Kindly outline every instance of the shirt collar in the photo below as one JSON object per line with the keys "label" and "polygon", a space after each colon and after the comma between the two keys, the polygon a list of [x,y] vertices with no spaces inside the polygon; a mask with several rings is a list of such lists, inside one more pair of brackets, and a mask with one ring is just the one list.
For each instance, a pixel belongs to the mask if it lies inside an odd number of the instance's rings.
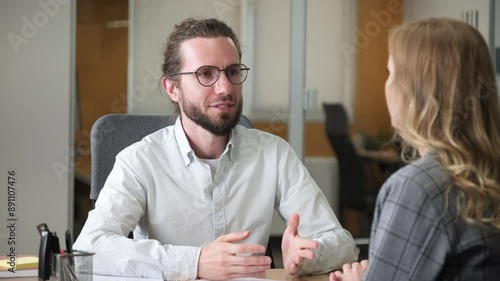
{"label": "shirt collar", "polygon": [[226,154],[227,153],[230,160],[233,161],[234,161],[234,151],[233,153],[235,142],[235,131],[237,131],[233,128],[230,133],[228,144],[227,143],[226,148],[222,155]]}
{"label": "shirt collar", "polygon": [[[191,147],[188,140],[186,135],[183,129],[181,120],[179,115],[176,120],[174,127],[175,137],[179,147],[182,156],[184,161],[185,166],[187,166],[196,158],[195,153]],[[234,150],[235,134],[235,129],[231,129],[229,140],[224,151],[221,156],[222,158],[226,153],[231,161],[234,161],[233,150]]]}

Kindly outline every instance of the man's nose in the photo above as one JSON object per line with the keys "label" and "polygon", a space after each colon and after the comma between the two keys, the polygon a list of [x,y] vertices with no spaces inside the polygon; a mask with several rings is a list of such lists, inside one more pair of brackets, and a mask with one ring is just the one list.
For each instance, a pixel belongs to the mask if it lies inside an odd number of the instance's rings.
{"label": "man's nose", "polygon": [[232,93],[233,85],[228,79],[225,71],[220,71],[220,75],[219,78],[215,84],[215,89],[217,94],[228,94]]}

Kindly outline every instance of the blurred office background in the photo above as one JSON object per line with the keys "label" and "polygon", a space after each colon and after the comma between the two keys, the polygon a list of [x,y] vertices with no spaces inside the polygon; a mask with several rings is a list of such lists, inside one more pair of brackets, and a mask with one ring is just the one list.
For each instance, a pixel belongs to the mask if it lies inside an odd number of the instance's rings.
{"label": "blurred office background", "polygon": [[[362,148],[377,150],[390,138],[392,131],[384,97],[384,85],[386,77],[387,37],[390,27],[408,21],[435,16],[445,16],[464,20],[476,26],[491,45],[493,56],[500,45],[500,28],[496,28],[500,7],[496,0],[268,0],[0,0],[0,82],[1,88],[0,117],[0,167],[5,179],[2,185],[7,186],[7,171],[16,171],[15,215],[11,217],[7,210],[7,187],[1,190],[0,221],[5,224],[12,218],[16,219],[15,239],[17,254],[35,254],[38,250],[38,235],[35,226],[43,221],[59,233],[71,228],[78,235],[89,211],[90,157],[90,133],[92,124],[101,116],[111,113],[154,114],[169,114],[172,110],[168,98],[158,87],[163,46],[174,24],[187,17],[216,17],[228,23],[241,38],[243,55],[242,62],[251,68],[244,90],[244,114],[249,117],[256,128],[268,131],[290,141],[327,197],[334,210],[339,213],[339,164],[325,131],[325,115],[322,103],[339,103],[346,109],[353,142]],[[370,223],[357,210],[346,210],[342,216],[342,223],[357,237],[365,235]],[[3,227],[0,231],[0,256],[9,250],[8,240],[13,234]],[[370,186],[379,186],[387,175],[376,171],[369,181]],[[272,235],[279,239],[285,225],[277,218]],[[303,89],[295,88],[297,80]],[[305,39],[297,44],[296,37]]]}

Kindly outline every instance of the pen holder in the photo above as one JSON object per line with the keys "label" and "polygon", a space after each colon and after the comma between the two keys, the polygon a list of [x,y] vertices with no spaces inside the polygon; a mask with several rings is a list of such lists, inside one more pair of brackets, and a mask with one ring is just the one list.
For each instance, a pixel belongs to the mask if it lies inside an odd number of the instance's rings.
{"label": "pen holder", "polygon": [[79,251],[75,251],[71,253],[59,254],[55,254],[56,265],[55,272],[57,281],[92,281],[93,277],[93,257],[94,253]]}

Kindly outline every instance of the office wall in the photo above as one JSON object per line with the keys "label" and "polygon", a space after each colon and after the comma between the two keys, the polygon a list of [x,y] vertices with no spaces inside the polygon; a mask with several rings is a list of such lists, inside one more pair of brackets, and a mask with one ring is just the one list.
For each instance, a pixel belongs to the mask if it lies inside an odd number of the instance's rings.
{"label": "office wall", "polygon": [[77,0],[76,48],[76,63],[81,123],[79,130],[85,141],[89,141],[91,128],[94,123],[99,117],[111,113],[125,113],[127,108],[127,80],[128,36],[128,2],[124,0]]}
{"label": "office wall", "polygon": [[[189,16],[200,17],[215,17],[223,20],[230,25],[240,37],[244,31],[252,30],[255,32],[255,64],[250,67],[255,80],[253,98],[250,112],[245,113],[255,120],[266,121],[281,113],[287,114],[289,105],[290,65],[291,0],[217,0],[213,1],[197,0],[182,1],[168,0],[152,0],[144,1],[130,0],[133,5],[133,19],[131,23],[132,38],[130,42],[132,63],[131,82],[129,89],[129,113],[163,114],[170,111],[170,100],[158,91],[158,80],[161,75],[160,66],[162,59],[162,48],[174,24]],[[317,108],[307,115],[307,119],[323,120],[321,101],[346,103],[350,109],[353,94],[352,79],[352,61],[341,45],[350,43],[346,30],[353,14],[355,1],[327,0],[307,1],[307,28],[306,75],[306,87],[318,90]],[[242,5],[251,2],[255,9],[255,26],[245,26]],[[250,45],[241,38],[244,64],[246,54]]]}
{"label": "office wall", "polygon": [[403,12],[407,7],[402,5],[403,0],[359,0],[357,14],[357,28],[356,63],[356,71],[355,84],[356,92],[354,110],[354,119],[353,130],[373,138],[380,138],[386,135],[392,135],[392,129],[389,114],[387,109],[385,95],[385,82],[387,78],[387,73],[386,68],[388,56],[388,34],[391,27],[402,23],[403,19]]}
{"label": "office wall", "polygon": [[[500,1],[496,0],[479,0],[475,1],[461,0],[441,0],[437,1],[433,0],[405,0],[405,5],[409,5],[405,12],[405,21],[411,21],[431,17],[437,17],[441,16],[464,20],[465,20],[465,13],[469,11],[478,11],[477,28],[481,33],[492,48],[493,51],[495,47],[500,46],[500,25],[499,21],[500,11]],[[497,84],[500,80],[500,75],[497,71]],[[495,61],[498,61],[499,59],[493,53]],[[490,11],[493,6],[494,11]]]}
{"label": "office wall", "polygon": [[[72,191],[72,170],[69,163],[72,119],[70,115],[71,101],[71,76],[73,72],[71,58],[72,48],[71,37],[73,0],[39,0],[35,1],[1,0],[0,5],[0,91],[0,180],[0,255],[11,254],[10,247],[15,247],[15,254],[38,254],[39,236],[35,225],[45,222],[61,236],[72,225]],[[15,203],[15,209],[8,210],[8,201]],[[15,171],[15,175],[9,180],[8,171]],[[7,189],[12,183],[15,187],[15,192]],[[7,228],[11,223],[16,225],[11,229]]]}
{"label": "office wall", "polygon": [[500,64],[498,63],[500,59],[500,54],[495,53],[498,47],[500,50],[500,1],[498,0],[493,0],[493,8],[494,8],[492,24],[493,24],[492,29],[493,38],[491,38],[492,49],[494,58],[495,60],[497,72],[496,71],[497,77],[497,83],[500,82]]}
{"label": "office wall", "polygon": [[477,10],[479,15],[478,20],[478,28],[485,38],[489,40],[490,24],[490,0],[484,0],[477,1],[459,0],[358,0],[358,8],[357,25],[358,35],[356,78],[356,93],[354,107],[354,119],[353,129],[371,137],[390,135],[392,131],[384,94],[384,85],[387,75],[385,69],[388,55],[387,50],[387,37],[391,26],[399,24],[403,22],[439,16],[461,19],[465,12]]}
{"label": "office wall", "polygon": [[462,13],[467,11],[478,10],[479,14],[478,23],[478,29],[488,41],[490,26],[490,0],[477,0],[473,1],[467,0],[405,0],[404,3],[405,6],[404,21],[411,21],[431,17],[449,17],[457,19],[461,19]]}
{"label": "office wall", "polygon": [[[207,1],[203,0],[175,1],[156,0],[142,1],[131,1],[132,12],[130,49],[131,51],[132,67],[129,71],[132,87],[129,87],[129,113],[139,114],[163,114],[171,112],[170,101],[166,95],[158,91],[158,80],[161,76],[160,68],[162,61],[162,48],[174,25],[187,17],[215,17],[223,20],[230,25],[242,40],[243,63],[247,63],[246,58],[249,46],[243,37],[244,31],[253,30],[255,34],[255,65],[251,65],[251,74],[255,79],[253,103],[250,107],[252,112],[246,113],[259,128],[273,130],[276,134],[286,136],[287,124],[274,122],[287,122],[290,79],[290,60],[291,0],[262,0],[248,1],[223,0]],[[345,11],[352,8],[351,1],[316,0],[308,2],[306,78],[306,87],[317,89],[321,100],[332,102],[349,102],[349,83],[345,81],[349,74],[348,63],[353,64],[340,47],[340,43],[350,43],[343,39],[346,34],[344,22],[349,19]],[[321,124],[313,123],[316,133],[313,140],[321,140],[321,149],[312,153],[313,156],[332,156],[331,149]],[[244,26],[245,9],[241,6],[252,1],[255,8],[255,27]],[[321,173],[316,173],[317,181],[326,189],[330,191],[336,186],[336,178],[330,178],[334,173],[321,177]],[[278,222],[273,228],[273,235],[282,235],[283,225]],[[312,114],[313,118],[322,120],[322,109],[318,100],[316,110],[319,114]],[[332,162],[332,157],[322,161],[311,159],[306,159],[307,163],[318,163]],[[316,141],[311,147],[318,148]],[[334,166],[324,165],[327,169]]]}
{"label": "office wall", "polygon": [[[153,0],[143,1],[131,0],[132,13],[130,27],[130,52],[128,102],[128,112],[138,114],[163,114],[171,112],[170,101],[166,94],[158,90],[158,81],[161,76],[162,48],[174,24],[189,16],[200,17],[217,17],[227,22],[242,39],[243,62],[251,67],[250,75],[255,79],[248,79],[245,85],[245,109],[251,108],[244,112],[260,128],[285,137],[287,132],[290,78],[290,60],[291,0],[220,0],[210,1],[191,0],[182,2]],[[321,102],[344,102],[349,112],[352,105],[354,86],[353,80],[355,63],[354,54],[348,52],[346,46],[351,45],[349,31],[353,31],[353,23],[349,25],[355,16],[355,1],[327,0],[307,1],[306,88],[318,90],[318,98],[315,104],[317,108],[307,111],[306,118],[309,122],[306,129],[315,131],[314,138],[306,144],[306,156],[332,156],[331,149],[321,124],[324,118]],[[245,5],[254,7],[255,15],[254,26],[246,26],[246,12]],[[255,32],[255,46],[246,41],[245,32]],[[254,46],[255,60],[248,59],[249,49]],[[253,87],[246,87],[254,81]],[[250,88],[254,93],[246,92]]]}
{"label": "office wall", "polygon": [[493,0],[494,5],[493,8],[494,8],[492,24],[493,24],[492,29],[493,27],[493,37],[492,41],[494,49],[495,48],[499,48],[500,46],[500,0]]}
{"label": "office wall", "polygon": [[162,50],[165,43],[175,24],[188,17],[216,17],[222,19],[238,33],[240,29],[240,12],[239,1],[218,0],[214,1],[186,0],[182,1],[172,0],[130,0],[130,7],[132,14],[130,25],[131,34],[129,44],[130,51],[129,64],[129,75],[128,104],[128,112],[136,114],[164,114],[172,112],[169,97],[158,89],[158,83],[161,76]]}
{"label": "office wall", "polygon": [[[349,44],[349,37],[346,31],[350,29],[349,24],[356,1],[323,0],[307,1],[306,28],[306,38],[305,87],[309,89],[316,89],[318,94],[315,108],[310,111],[320,114],[309,114],[306,119],[323,120],[322,108],[320,106],[322,102],[341,102],[346,104],[350,111],[353,93],[351,88],[352,82],[352,56],[345,52],[344,44]],[[291,1],[287,0],[273,1],[260,0],[256,2],[256,54],[254,71],[255,79],[255,98],[254,111],[259,113],[266,112],[271,113],[287,111],[289,104],[290,87],[291,23]],[[266,118],[265,114],[258,115]]]}

